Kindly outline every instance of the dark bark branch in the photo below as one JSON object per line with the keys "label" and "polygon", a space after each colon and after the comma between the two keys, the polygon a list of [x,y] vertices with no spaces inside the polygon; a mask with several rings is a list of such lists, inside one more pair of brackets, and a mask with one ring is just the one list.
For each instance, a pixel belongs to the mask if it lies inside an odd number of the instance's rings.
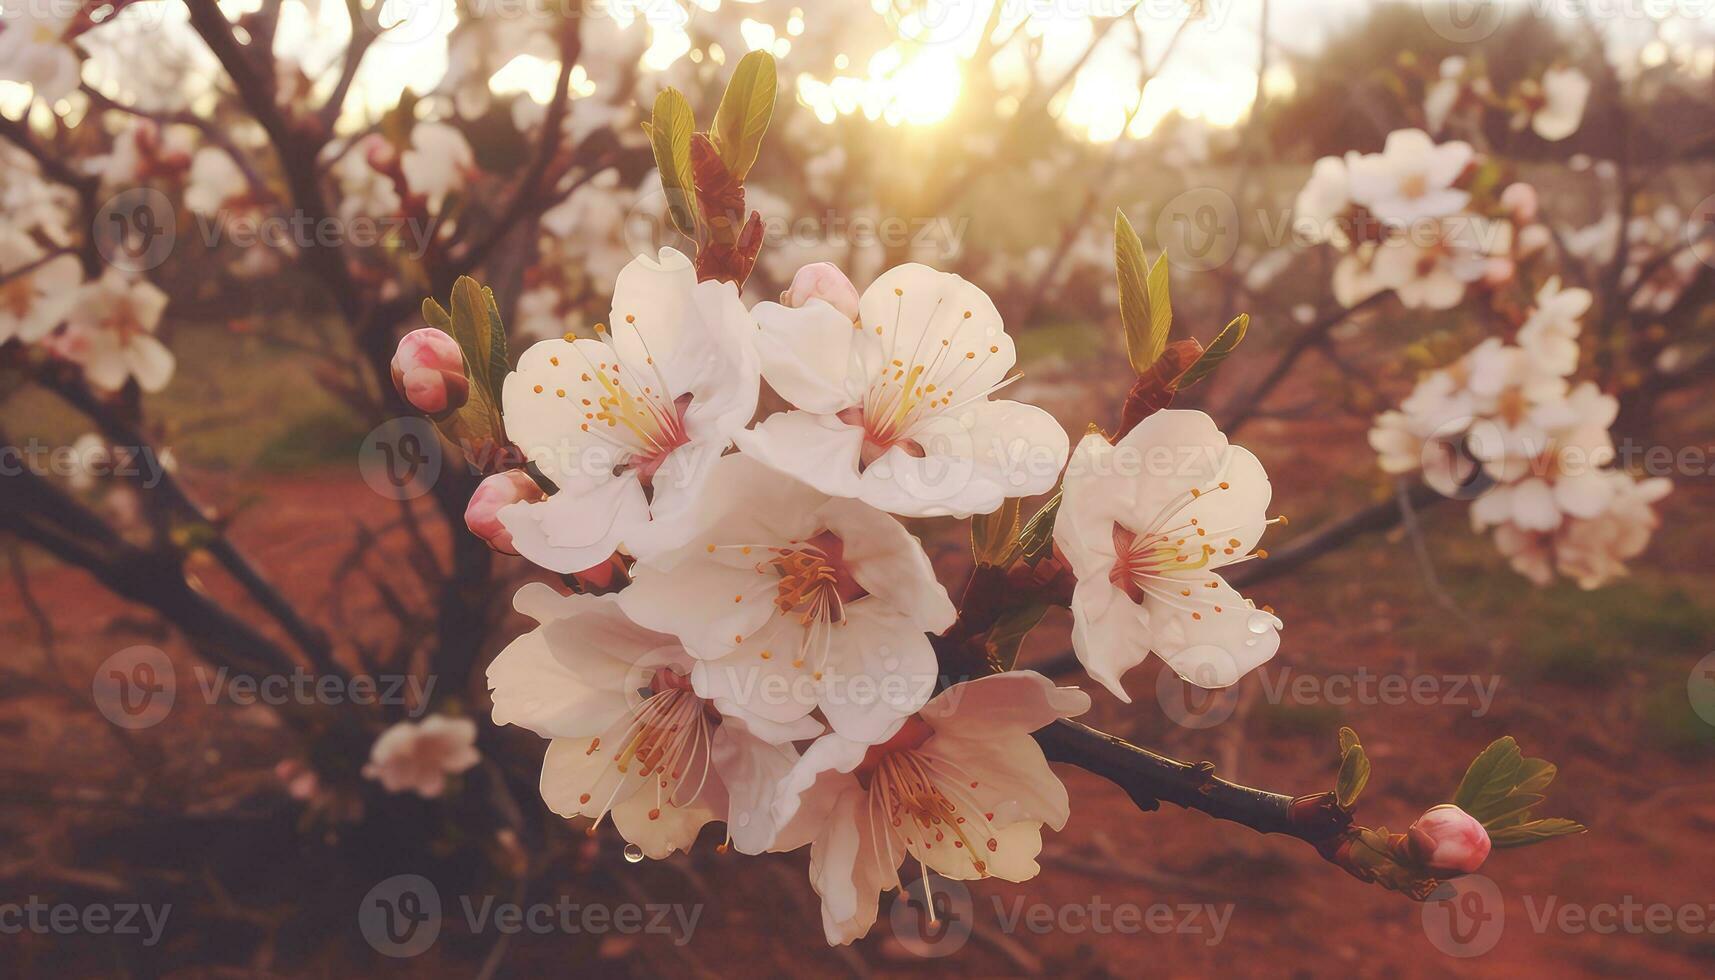
{"label": "dark bark branch", "polygon": [[1256,415],[1262,405],[1273,391],[1288,375],[1299,358],[1322,342],[1335,327],[1357,313],[1374,307],[1385,301],[1388,294],[1384,292],[1375,294],[1351,307],[1330,311],[1302,329],[1277,359],[1268,372],[1255,386],[1231,399],[1219,420],[1220,428],[1230,436]]}

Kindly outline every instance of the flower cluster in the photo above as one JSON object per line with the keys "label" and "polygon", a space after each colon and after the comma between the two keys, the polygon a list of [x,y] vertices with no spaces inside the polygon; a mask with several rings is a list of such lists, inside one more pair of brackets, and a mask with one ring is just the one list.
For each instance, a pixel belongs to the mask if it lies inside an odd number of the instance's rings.
{"label": "flower cluster", "polygon": [[[706,823],[724,822],[726,846],[748,854],[809,848],[828,941],[845,944],[867,933],[908,856],[946,877],[1024,880],[1036,874],[1042,827],[1063,827],[1069,801],[1030,732],[1088,709],[1089,697],[1028,670],[949,678],[932,641],[959,617],[927,554],[900,519],[980,515],[1064,483],[1055,539],[1077,584],[1075,647],[1093,674],[1123,699],[1120,675],[1154,651],[1193,683],[1224,687],[1275,652],[1279,622],[1225,585],[1217,569],[1256,555],[1271,489],[1259,463],[1198,412],[1159,412],[1116,443],[1091,433],[1072,455],[1065,431],[1042,409],[992,396],[1014,379],[1014,348],[988,295],[962,278],[911,263],[883,273],[861,293],[831,264],[805,266],[779,300],[745,308],[733,283],[699,280],[687,257],[668,248],[620,270],[607,323],[530,346],[500,388],[506,433],[532,467],[489,476],[472,500],[467,523],[492,546],[576,579],[577,595],[534,582],[517,593],[515,607],[539,625],[510,644],[488,668],[494,718],[549,738],[540,789],[555,813],[605,822],[650,858],[690,848]],[[402,389],[442,406],[457,347],[413,333],[395,362]]]}
{"label": "flower cluster", "polygon": [[1383,470],[1397,475],[1421,470],[1427,482],[1445,494],[1472,500],[1471,519],[1475,530],[1494,529],[1496,544],[1517,570],[1539,584],[1547,584],[1557,571],[1593,589],[1624,572],[1624,562],[1641,552],[1657,522],[1651,504],[1669,492],[1666,479],[1640,480],[1612,466],[1616,452],[1609,432],[1619,405],[1590,382],[1571,383],[1579,361],[1580,321],[1591,305],[1591,294],[1550,281],[1538,293],[1535,306],[1517,333],[1515,345],[1488,338],[1453,365],[1424,377],[1399,409],[1379,414],[1369,437]]}
{"label": "flower cluster", "polygon": [[1336,299],[1349,308],[1381,292],[1392,291],[1406,307],[1440,310],[1456,307],[1473,285],[1500,285],[1513,279],[1517,262],[1544,248],[1550,236],[1535,224],[1535,197],[1528,185],[1514,185],[1494,200],[1478,199],[1471,190],[1480,161],[1470,144],[1456,141],[1437,144],[1420,129],[1390,132],[1382,152],[1320,158],[1294,204],[1294,231],[1309,243],[1329,243],[1342,252],[1331,282]]}

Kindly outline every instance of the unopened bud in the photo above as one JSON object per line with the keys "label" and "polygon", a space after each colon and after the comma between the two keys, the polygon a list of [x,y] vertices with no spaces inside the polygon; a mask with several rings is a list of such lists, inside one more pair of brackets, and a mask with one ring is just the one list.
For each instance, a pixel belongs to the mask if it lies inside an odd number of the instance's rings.
{"label": "unopened bud", "polygon": [[1491,842],[1486,830],[1478,820],[1453,804],[1441,804],[1430,809],[1414,822],[1407,832],[1408,845],[1412,856],[1430,872],[1443,876],[1453,876],[1471,873],[1479,869],[1490,852]]}
{"label": "unopened bud", "polygon": [[391,373],[395,386],[403,398],[416,409],[430,415],[438,414],[461,407],[469,396],[469,383],[464,373],[463,356],[457,343],[449,334],[434,328],[421,328],[402,337],[391,363]]}
{"label": "unopened bud", "polygon": [[818,262],[803,266],[796,273],[790,286],[780,297],[781,305],[795,308],[804,306],[812,299],[821,299],[854,321],[859,318],[859,293],[849,278],[830,262]]}
{"label": "unopened bud", "polygon": [[465,518],[469,530],[494,550],[506,554],[517,554],[510,532],[505,529],[497,515],[502,508],[521,501],[538,501],[545,497],[544,492],[525,471],[514,469],[488,476],[476,488],[467,506]]}
{"label": "unopened bud", "polygon": [[1538,213],[1539,201],[1537,191],[1532,185],[1525,183],[1514,183],[1505,188],[1500,197],[1500,203],[1509,213],[1515,222],[1521,225],[1529,224],[1534,221]]}

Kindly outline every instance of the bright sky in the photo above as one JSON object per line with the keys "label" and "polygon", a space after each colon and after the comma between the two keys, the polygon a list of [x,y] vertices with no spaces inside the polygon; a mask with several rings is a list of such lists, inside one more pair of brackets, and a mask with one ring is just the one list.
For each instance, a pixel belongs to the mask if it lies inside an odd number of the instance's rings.
{"label": "bright sky", "polygon": [[[819,60],[816,73],[794,64],[793,47],[817,43],[816,16],[863,17],[862,0],[801,0],[801,7],[758,5],[726,42],[733,47],[770,48],[799,100],[826,122],[841,114],[861,113],[899,125],[932,125],[952,112],[963,90],[962,61],[974,49],[993,0],[868,0],[875,12],[862,41],[867,50],[838,60],[831,74]],[[1253,99],[1262,0],[1203,0],[1205,15],[1187,26],[1165,67],[1146,89],[1130,134],[1145,135],[1170,111],[1228,126],[1242,119]],[[147,102],[150,84],[169,90],[184,87],[184,64],[200,67],[190,77],[213,77],[209,54],[191,38],[184,6],[176,0],[144,0],[125,9],[118,22],[85,36],[95,54],[84,78],[102,90]],[[1003,31],[1016,25],[1040,47],[1031,65],[1015,48],[996,62],[1003,79],[1018,79],[1031,70],[1057,78],[1085,48],[1093,30],[1091,15],[1128,14],[1143,35],[1149,63],[1156,63],[1185,16],[1186,0],[1003,0]],[[402,89],[432,90],[448,71],[447,36],[456,23],[455,0],[384,0],[377,23],[398,25],[369,50],[354,88],[348,127],[394,105]],[[1117,138],[1137,97],[1136,31],[1123,21],[1110,32],[1056,107],[1068,125],[1098,140]],[[724,61],[728,52],[693,48],[685,24],[720,6],[723,0],[574,0],[609,13],[636,45],[649,38],[642,64],[648,69],[668,69],[681,59]],[[339,0],[287,0],[278,26],[276,52],[291,53],[323,90],[332,86],[349,32],[345,5]],[[1269,0],[1275,47],[1298,52],[1315,51],[1329,32],[1363,20],[1376,0]],[[557,69],[553,61],[525,54],[496,73],[489,83],[495,91],[521,91],[541,102],[550,97]],[[1644,57],[1665,57],[1675,44],[1696,42],[1687,29],[1658,32],[1656,25],[1616,18],[1602,24],[1615,43],[1644,47]],[[565,0],[479,0],[502,10],[549,9]],[[14,116],[28,97],[19,87],[0,82],[0,109]],[[1294,80],[1277,62],[1266,81],[1271,92],[1290,92]],[[256,8],[261,0],[221,0],[231,17]],[[1557,9],[1554,0],[1508,0],[1534,10]],[[743,9],[756,0],[724,0]],[[580,78],[577,94],[588,94],[589,82]]]}

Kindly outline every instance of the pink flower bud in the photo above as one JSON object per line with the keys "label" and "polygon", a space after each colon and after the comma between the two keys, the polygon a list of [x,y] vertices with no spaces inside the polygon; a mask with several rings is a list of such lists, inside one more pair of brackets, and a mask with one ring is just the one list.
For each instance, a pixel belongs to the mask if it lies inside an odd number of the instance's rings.
{"label": "pink flower bud", "polygon": [[1409,828],[1407,836],[1412,854],[1423,866],[1433,873],[1444,876],[1467,874],[1478,870],[1490,852],[1491,844],[1488,834],[1480,822],[1453,804],[1441,804],[1430,809]]}
{"label": "pink flower bud", "polygon": [[400,341],[391,364],[391,373],[395,386],[408,403],[420,411],[432,415],[458,408],[468,397],[469,387],[464,372],[463,357],[457,342],[445,332],[432,328],[421,328],[404,336]]}
{"label": "pink flower bud", "polygon": [[395,372],[403,372],[420,366],[439,370],[463,372],[463,356],[456,340],[450,335],[436,328],[425,327],[410,332],[400,339],[391,365]]}
{"label": "pink flower bud", "polygon": [[498,514],[501,509],[516,502],[542,500],[546,495],[524,470],[514,469],[488,476],[478,485],[467,506],[465,517],[468,529],[494,550],[506,554],[516,554],[511,535],[500,522]]}
{"label": "pink flower bud", "polygon": [[849,278],[830,262],[818,262],[803,266],[797,271],[789,288],[781,295],[780,302],[785,306],[797,308],[805,305],[812,299],[821,299],[853,320],[859,317],[859,293]]}
{"label": "pink flower bud", "polygon": [[1532,185],[1524,183],[1514,183],[1505,188],[1500,197],[1500,202],[1518,224],[1528,224],[1534,221],[1538,212],[1538,193]]}

